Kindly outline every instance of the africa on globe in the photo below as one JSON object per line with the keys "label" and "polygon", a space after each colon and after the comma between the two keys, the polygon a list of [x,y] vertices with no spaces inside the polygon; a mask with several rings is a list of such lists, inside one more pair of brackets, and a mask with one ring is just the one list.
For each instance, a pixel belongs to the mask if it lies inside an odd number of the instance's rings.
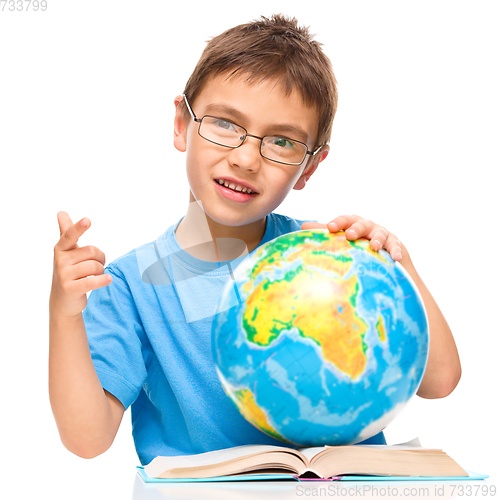
{"label": "africa on globe", "polygon": [[234,271],[224,288],[212,326],[213,359],[223,388],[245,418],[263,432],[286,443],[302,446],[344,445],[360,442],[380,432],[392,421],[418,389],[427,363],[429,339],[428,321],[420,294],[407,272],[384,251],[375,252],[370,248],[368,240],[347,241],[344,232],[332,233],[325,229],[295,231],[278,237],[250,253]]}

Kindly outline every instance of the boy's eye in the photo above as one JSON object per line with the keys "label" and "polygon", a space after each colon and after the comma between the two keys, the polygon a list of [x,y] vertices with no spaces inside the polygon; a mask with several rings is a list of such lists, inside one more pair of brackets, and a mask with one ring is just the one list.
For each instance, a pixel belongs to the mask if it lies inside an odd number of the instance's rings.
{"label": "boy's eye", "polygon": [[229,121],[221,119],[216,119],[214,122],[215,125],[220,128],[229,131],[236,131],[236,125]]}
{"label": "boy's eye", "polygon": [[273,137],[270,142],[274,145],[279,147],[295,149],[297,145],[296,144],[295,142],[285,138],[281,137]]}

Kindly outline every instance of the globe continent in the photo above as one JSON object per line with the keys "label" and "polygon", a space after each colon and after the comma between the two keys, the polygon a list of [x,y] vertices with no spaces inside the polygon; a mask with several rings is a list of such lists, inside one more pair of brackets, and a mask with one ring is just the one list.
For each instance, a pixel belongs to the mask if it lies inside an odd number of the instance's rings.
{"label": "globe continent", "polygon": [[406,271],[384,251],[372,252],[367,240],[348,241],[343,232],[335,233],[320,229],[299,231],[280,236],[262,246],[243,260],[224,288],[212,326],[213,359],[223,388],[245,418],[262,431],[287,443],[302,446],[343,445],[362,441],[380,432],[396,416],[418,389],[426,366],[428,353],[428,321],[420,294]]}

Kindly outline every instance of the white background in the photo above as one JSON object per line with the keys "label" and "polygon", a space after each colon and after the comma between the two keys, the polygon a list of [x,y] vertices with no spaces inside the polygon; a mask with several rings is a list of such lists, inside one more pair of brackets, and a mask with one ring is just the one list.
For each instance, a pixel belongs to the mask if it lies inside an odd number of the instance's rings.
{"label": "white background", "polygon": [[419,436],[423,445],[443,448],[466,468],[493,475],[489,481],[497,485],[498,462],[492,448],[496,448],[497,284],[496,175],[498,164],[497,2],[489,1],[355,1],[303,2],[252,1],[170,2],[156,0],[68,1],[48,0],[47,12],[0,12],[0,115],[2,314],[1,383],[1,455],[11,465],[3,470],[22,499],[48,492],[51,498],[130,498],[136,457],[131,435],[130,412],[126,412],[114,445],[103,455],[88,462],[69,453],[60,442],[48,401],[48,303],[52,270],[53,248],[59,237],[56,213],[65,209],[75,222],[86,215],[93,225],[80,242],[102,248],[109,262],[133,248],[156,238],[184,214],[188,204],[188,185],[184,170],[184,156],[172,147],[173,98],[181,92],[208,39],[234,25],[277,12],[294,15],[322,41],[339,81],[339,107],[334,124],[330,154],[302,191],[293,191],[276,212],[326,222],[341,214],[357,213],[387,227],[404,242],[418,271],[438,303],[452,329],[460,354],[464,374],[457,389],[444,400],[423,400],[416,397],[385,432],[390,444]]}

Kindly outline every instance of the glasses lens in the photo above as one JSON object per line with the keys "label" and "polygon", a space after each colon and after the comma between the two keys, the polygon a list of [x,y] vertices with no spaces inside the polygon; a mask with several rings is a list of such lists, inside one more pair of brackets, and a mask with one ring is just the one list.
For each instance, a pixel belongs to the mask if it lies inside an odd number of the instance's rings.
{"label": "glasses lens", "polygon": [[212,142],[229,147],[237,147],[242,143],[245,137],[246,133],[245,129],[227,120],[209,116],[204,116],[199,128],[199,134],[204,138]]}
{"label": "glasses lens", "polygon": [[279,162],[298,165],[302,163],[307,153],[307,147],[305,144],[298,141],[294,141],[284,137],[274,136],[265,136],[261,146],[261,154],[267,158]]}

